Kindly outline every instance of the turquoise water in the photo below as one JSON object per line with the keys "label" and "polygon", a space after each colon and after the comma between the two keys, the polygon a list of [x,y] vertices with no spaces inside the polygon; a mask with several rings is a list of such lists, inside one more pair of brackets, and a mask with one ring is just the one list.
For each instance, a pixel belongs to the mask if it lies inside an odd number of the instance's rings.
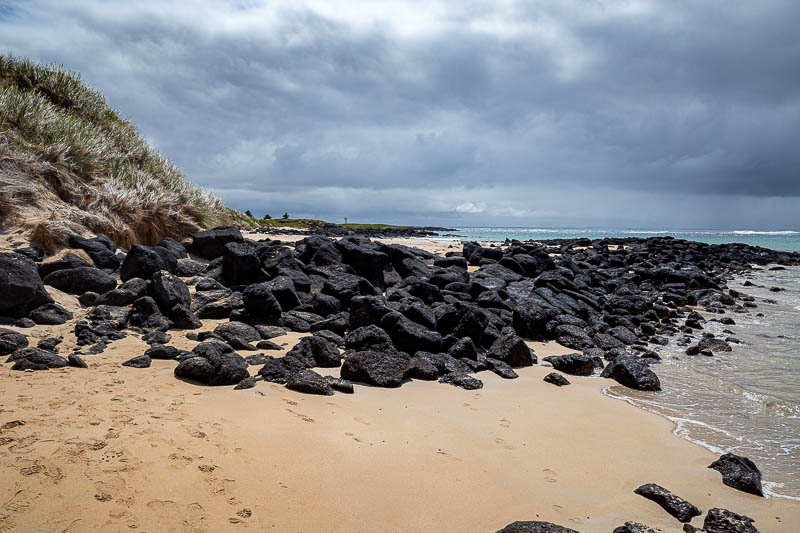
{"label": "turquoise water", "polygon": [[570,229],[560,228],[533,228],[511,227],[496,228],[488,227],[464,227],[455,232],[447,232],[444,238],[456,240],[500,241],[507,239],[528,240],[581,238],[598,239],[606,238],[670,236],[681,239],[703,242],[709,244],[740,243],[785,251],[800,251],[800,231],[789,230],[773,231],[738,230],[734,231],[710,230],[682,230],[607,229],[585,228]]}

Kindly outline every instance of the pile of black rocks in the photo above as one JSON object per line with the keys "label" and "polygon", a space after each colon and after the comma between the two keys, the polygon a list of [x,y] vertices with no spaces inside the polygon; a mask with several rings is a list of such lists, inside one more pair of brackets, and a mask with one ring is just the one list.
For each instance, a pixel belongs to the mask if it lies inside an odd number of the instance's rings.
{"label": "pile of black rocks", "polygon": [[[661,383],[650,367],[661,359],[656,350],[676,336],[692,355],[731,349],[734,338],[718,338],[702,330],[707,319],[733,324],[730,314],[750,312],[755,298],[725,287],[727,277],[762,264],[800,264],[800,255],[737,244],[709,245],[669,238],[588,240],[580,239],[533,242],[506,241],[505,246],[484,247],[471,241],[442,257],[415,248],[379,243],[355,234],[336,240],[315,234],[288,247],[277,241],[246,240],[237,228],[221,227],[197,233],[183,243],[167,238],[155,245],[121,250],[106,236],[70,239],[72,247],[84,250],[94,262],[94,267],[73,254],[48,263],[34,248],[0,253],[0,315],[14,317],[17,325],[60,324],[72,319],[72,313],[52,301],[45,285],[76,295],[90,311],[74,327],[79,346],[89,346],[87,354],[98,353],[131,330],[147,336],[154,347],[129,366],[149,366],[149,358],[176,359],[178,377],[205,384],[250,386],[258,379],[280,383],[304,392],[330,394],[335,390],[352,391],[352,381],[383,387],[399,387],[409,379],[434,380],[471,390],[483,386],[475,374],[487,370],[507,379],[517,378],[516,369],[538,363],[524,340],[555,340],[577,352],[545,360],[562,373],[587,376],[596,373],[638,390],[659,391]],[[213,331],[198,333],[199,344],[189,353],[168,346],[168,329],[199,329],[206,318],[229,320]],[[269,340],[287,330],[312,333],[281,358],[258,353],[245,357],[238,352],[281,349]],[[12,354],[28,346],[14,339],[0,343],[1,354]],[[341,368],[339,378],[323,378],[311,369],[320,367]],[[36,364],[22,363],[19,368],[46,368],[49,363],[39,353]],[[563,385],[569,382],[549,376],[548,381]],[[260,366],[254,377],[247,367]]]}

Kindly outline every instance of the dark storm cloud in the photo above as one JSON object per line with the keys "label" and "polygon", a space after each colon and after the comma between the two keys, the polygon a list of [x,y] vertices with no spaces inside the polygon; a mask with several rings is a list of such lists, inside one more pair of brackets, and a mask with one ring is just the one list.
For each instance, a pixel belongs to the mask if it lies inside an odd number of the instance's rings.
{"label": "dark storm cloud", "polygon": [[218,192],[234,207],[322,216],[343,216],[423,222],[529,224],[631,224],[657,226],[799,226],[796,213],[800,207],[800,46],[795,35],[800,12],[797,2],[765,0],[757,3],[645,1],[593,2],[387,2],[375,3],[285,2],[194,2],[185,6],[144,3],[120,7],[117,3],[31,0],[0,8],[0,50],[73,67],[138,124],[145,135],[197,182]]}

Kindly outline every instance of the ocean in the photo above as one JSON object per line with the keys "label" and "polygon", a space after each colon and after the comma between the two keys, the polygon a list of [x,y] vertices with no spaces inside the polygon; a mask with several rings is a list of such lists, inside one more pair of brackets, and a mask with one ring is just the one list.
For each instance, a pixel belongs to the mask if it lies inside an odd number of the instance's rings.
{"label": "ocean", "polygon": [[776,231],[732,230],[685,230],[681,231],[665,230],[623,229],[595,229],[589,228],[567,229],[560,228],[484,227],[465,227],[453,232],[444,232],[441,238],[453,240],[484,241],[502,241],[506,239],[529,240],[583,238],[596,239],[626,237],[637,237],[672,236],[676,238],[714,244],[719,244],[735,242],[785,251],[800,251],[800,231],[786,230]]}
{"label": "ocean", "polygon": [[[663,361],[652,367],[661,379],[663,390],[657,393],[636,391],[619,386],[608,386],[606,394],[668,418],[675,423],[675,433],[716,453],[732,452],[750,457],[763,472],[765,494],[769,497],[782,497],[800,501],[800,266],[782,270],[759,269],[730,281],[728,286],[756,298],[757,308],[741,314],[729,314],[737,324],[730,326],[708,321],[704,330],[725,337],[736,337],[742,343],[732,345],[733,351],[709,357],[684,355],[685,347],[678,346],[674,337],[668,346],[658,348]],[[800,251],[800,231],[676,231],[568,229],[516,228],[460,228],[457,235],[452,231],[445,239],[491,241],[563,238],[647,237],[666,235],[713,244],[737,242],[779,250]],[[781,287],[783,292],[771,292],[769,287]],[[743,286],[747,279],[756,286]]]}

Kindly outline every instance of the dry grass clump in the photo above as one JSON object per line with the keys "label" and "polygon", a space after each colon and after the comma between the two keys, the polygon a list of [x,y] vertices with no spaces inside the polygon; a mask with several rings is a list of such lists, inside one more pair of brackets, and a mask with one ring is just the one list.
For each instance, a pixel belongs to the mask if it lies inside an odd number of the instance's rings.
{"label": "dry grass clump", "polygon": [[0,55],[0,228],[17,226],[29,229],[32,240],[51,251],[63,246],[70,234],[105,233],[119,245],[127,247],[134,243],[152,244],[165,236],[180,238],[200,228],[232,222],[240,217],[207,192],[192,185],[174,165],[141,139],[134,125],[122,119],[110,108],[101,94],[86,87],[78,75],[56,66],[42,66],[21,58]]}

